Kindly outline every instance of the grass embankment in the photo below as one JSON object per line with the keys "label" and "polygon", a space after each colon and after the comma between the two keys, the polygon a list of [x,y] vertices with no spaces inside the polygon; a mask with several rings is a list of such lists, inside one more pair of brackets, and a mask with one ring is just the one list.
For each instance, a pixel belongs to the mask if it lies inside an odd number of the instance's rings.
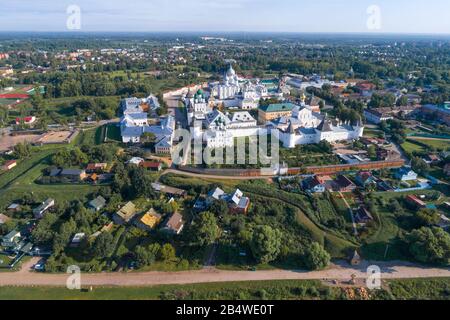
{"label": "grass embankment", "polygon": [[35,287],[31,288],[11,287],[0,288],[0,300],[24,300],[37,299],[60,300],[68,299],[81,300],[124,300],[128,299],[135,300],[162,300],[166,299],[177,300],[205,299],[212,300],[219,299],[234,300],[257,299],[311,299],[315,298],[330,299],[335,299],[340,295],[340,290],[327,288],[317,281],[260,281],[256,282],[241,282],[219,283],[184,285],[163,285],[148,287],[121,287],[123,288],[99,287],[90,292],[71,291],[64,288],[53,288]]}
{"label": "grass embankment", "polygon": [[[45,287],[3,287],[0,291],[0,300],[128,300],[162,300],[166,299],[175,300],[248,300],[252,299],[259,300],[269,299],[276,300],[348,300],[349,298],[343,288],[328,287],[318,281],[294,280],[285,280],[283,281],[263,281],[197,284],[189,285],[163,285],[148,287],[97,287],[90,291],[71,291],[65,288]],[[369,292],[370,299],[407,300],[450,300],[450,278],[442,278],[440,279],[424,279],[390,280],[385,283],[387,288],[382,290]],[[354,290],[356,294],[353,299],[360,300],[360,295]]]}

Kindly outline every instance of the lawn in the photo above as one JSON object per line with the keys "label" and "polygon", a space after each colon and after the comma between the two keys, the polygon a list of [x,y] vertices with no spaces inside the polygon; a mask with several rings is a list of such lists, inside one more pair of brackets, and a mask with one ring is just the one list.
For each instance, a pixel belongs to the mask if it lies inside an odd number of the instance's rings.
{"label": "lawn", "polygon": [[50,287],[5,287],[0,290],[0,300],[31,300],[35,299],[44,300],[211,300],[222,299],[226,300],[269,299],[295,299],[299,300],[304,299],[336,299],[340,296],[341,290],[327,288],[318,281],[309,281],[287,280],[285,281],[266,281],[244,282],[215,283],[184,285],[163,285],[147,287],[95,287],[91,293],[87,290],[83,291],[71,291],[65,288]]}
{"label": "lawn", "polygon": [[[71,290],[61,287],[2,287],[0,291],[0,300],[336,300],[349,299],[341,288],[327,287],[319,281],[311,280],[279,280],[275,281],[263,281],[193,284],[189,285],[163,285],[144,287],[94,287],[92,291],[86,290]],[[386,281],[389,291],[384,289],[370,292],[371,299],[406,300],[450,300],[450,278],[440,278],[438,279],[418,279],[392,280]],[[356,295],[354,299],[359,301],[360,297],[355,290]]]}
{"label": "lawn", "polygon": [[437,278],[435,279],[415,279],[393,280],[388,282],[390,289],[391,293],[394,297],[398,299],[411,300],[450,300],[450,278],[443,278],[439,279]]}
{"label": "lawn", "polygon": [[423,139],[415,137],[413,138],[408,138],[406,142],[401,145],[404,151],[411,154],[415,152],[422,153],[427,152],[427,149],[444,150],[448,150],[450,147],[450,140],[442,139],[430,140],[432,139]]}
{"label": "lawn", "polygon": [[446,139],[423,139],[416,137],[412,138],[409,138],[409,140],[414,141],[416,141],[422,144],[424,144],[430,147],[430,148],[434,148],[437,150],[441,150],[445,151],[449,149],[450,147],[450,140]]}
{"label": "lawn", "polygon": [[31,157],[19,162],[19,164],[15,168],[0,175],[0,189],[4,188],[13,183],[17,179],[23,175],[28,173],[31,169],[40,164],[48,160],[50,156],[58,150],[61,146],[55,147],[33,153]]}
{"label": "lawn", "polygon": [[[365,239],[362,248],[362,253],[365,259],[378,260],[410,260],[404,244],[400,239],[402,233],[409,231],[410,225],[414,213],[406,208],[404,208],[404,213],[402,214],[396,212],[392,212],[389,208],[381,205],[380,202],[386,203],[391,199],[396,199],[401,201],[402,196],[403,197],[410,193],[378,192],[380,193],[375,193],[377,200],[373,201],[376,205],[377,211],[374,215],[377,222],[376,230]],[[421,192],[421,194],[427,194],[427,192]]]}
{"label": "lawn", "polygon": [[401,146],[405,152],[411,154],[415,152],[425,152],[425,148],[415,143],[409,141],[405,141]]}
{"label": "lawn", "polygon": [[107,140],[105,141],[109,142],[111,141],[114,142],[122,142],[120,127],[114,124],[110,124],[110,125],[105,126],[106,136]]}
{"label": "lawn", "polygon": [[31,157],[20,162],[17,167],[1,175],[0,176],[0,208],[4,208],[12,202],[22,198],[26,194],[32,193],[39,198],[46,198],[51,197],[58,201],[69,201],[77,199],[84,200],[87,195],[97,191],[100,187],[87,185],[39,185],[34,182],[42,175],[42,171],[47,167],[51,156],[59,149],[66,147],[58,145],[56,146],[44,146],[42,150],[34,152]]}

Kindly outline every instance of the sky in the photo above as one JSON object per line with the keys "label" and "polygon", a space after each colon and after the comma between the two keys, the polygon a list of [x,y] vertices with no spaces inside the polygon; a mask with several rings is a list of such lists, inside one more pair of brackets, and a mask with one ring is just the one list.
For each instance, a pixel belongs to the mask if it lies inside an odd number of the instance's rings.
{"label": "sky", "polygon": [[[340,32],[363,33],[403,33],[450,34],[450,1],[446,0],[39,0],[0,0],[0,31],[71,31],[150,32],[277,32]],[[80,12],[79,16],[75,11],[67,12],[70,5],[76,5]]]}

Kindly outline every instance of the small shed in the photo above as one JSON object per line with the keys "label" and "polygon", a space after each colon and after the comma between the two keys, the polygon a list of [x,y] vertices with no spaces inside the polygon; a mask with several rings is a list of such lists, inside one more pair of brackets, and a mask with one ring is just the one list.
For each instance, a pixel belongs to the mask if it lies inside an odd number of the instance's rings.
{"label": "small shed", "polygon": [[350,264],[353,266],[357,266],[361,264],[362,260],[362,259],[358,252],[357,251],[356,249],[353,254],[350,258]]}

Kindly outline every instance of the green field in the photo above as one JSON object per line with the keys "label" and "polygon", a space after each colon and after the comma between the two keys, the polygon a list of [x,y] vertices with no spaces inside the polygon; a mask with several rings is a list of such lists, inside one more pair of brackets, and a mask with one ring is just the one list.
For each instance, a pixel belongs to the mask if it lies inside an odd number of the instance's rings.
{"label": "green field", "polygon": [[311,298],[336,299],[339,295],[341,290],[330,290],[326,288],[318,281],[262,281],[258,282],[237,282],[184,285],[164,285],[148,287],[124,287],[120,288],[114,287],[97,287],[91,292],[70,291],[65,288],[52,288],[36,287],[30,288],[8,287],[1,288],[0,293],[0,300],[14,300],[18,299],[25,300],[37,299],[52,300],[62,300],[66,299],[79,300],[165,300],[178,300],[207,299],[214,300],[218,299],[233,300],[258,299],[313,299]]}
{"label": "green field", "polygon": [[[48,167],[51,156],[60,149],[66,147],[61,145],[47,145],[34,151],[31,157],[20,162],[18,166],[7,172],[0,175],[0,208],[7,207],[10,203],[21,199],[26,194],[32,193],[40,199],[44,199],[50,197],[58,201],[84,200],[87,195],[96,192],[99,187],[87,185],[39,185],[34,182],[42,175],[42,170]],[[64,192],[61,191],[63,187]]]}
{"label": "green field", "polygon": [[[318,281],[284,280],[286,281],[266,281],[244,282],[216,283],[185,285],[163,285],[147,287],[95,287],[92,292],[88,290],[80,291],[71,291],[65,288],[47,287],[3,287],[0,291],[0,300],[135,300],[248,300],[252,299],[259,300],[343,300],[348,299],[342,288],[328,287]],[[391,280],[384,283],[390,288],[370,292],[371,299],[383,299],[412,300],[423,299],[450,300],[450,277],[441,279],[423,279]],[[356,300],[361,299],[357,295]]]}
{"label": "green field", "polygon": [[414,152],[427,152],[427,149],[444,150],[448,150],[450,147],[450,140],[442,139],[431,140],[427,139],[414,138],[410,138],[402,144],[402,148],[403,148],[405,152],[412,154]]}

